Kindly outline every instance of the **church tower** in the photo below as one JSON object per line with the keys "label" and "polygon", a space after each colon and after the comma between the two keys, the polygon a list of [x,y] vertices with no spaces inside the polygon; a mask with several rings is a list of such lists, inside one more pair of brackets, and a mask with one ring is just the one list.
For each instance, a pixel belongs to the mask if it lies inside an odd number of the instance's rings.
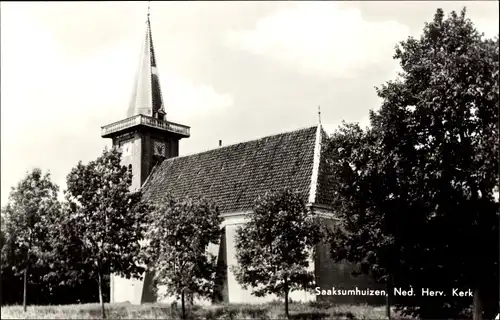
{"label": "church tower", "polygon": [[[122,163],[132,169],[133,176],[131,190],[139,190],[153,169],[154,165],[166,158],[177,157],[179,153],[179,140],[190,137],[190,127],[167,121],[167,116],[162,95],[153,43],[149,13],[148,9],[145,38],[142,50],[132,95],[125,119],[110,124],[102,127],[101,137],[106,138],[111,138],[113,145],[122,148]],[[152,274],[146,273],[142,280],[136,279],[126,279],[114,274],[110,275],[110,302],[124,302],[128,301],[135,305],[146,302],[154,302],[156,298],[151,284]]]}
{"label": "church tower", "polygon": [[148,11],[145,39],[141,53],[140,62],[126,118],[102,127],[101,137],[106,138],[111,138],[114,146],[122,147],[124,165],[131,167],[133,173],[132,190],[136,190],[140,188],[150,173],[155,164],[166,158],[176,157],[179,153],[179,140],[190,137],[190,127],[168,121],[161,90],[152,37],[150,20]]}

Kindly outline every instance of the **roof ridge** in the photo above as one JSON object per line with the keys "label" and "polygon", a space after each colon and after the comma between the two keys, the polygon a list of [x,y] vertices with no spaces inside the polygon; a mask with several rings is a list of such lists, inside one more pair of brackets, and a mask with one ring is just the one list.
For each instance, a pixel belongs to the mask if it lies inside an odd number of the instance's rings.
{"label": "roof ridge", "polygon": [[278,136],[283,135],[295,133],[300,131],[304,131],[310,129],[319,127],[317,123],[316,125],[304,127],[288,131],[281,132],[276,134],[269,135],[254,139],[236,143],[230,144],[223,146],[214,148],[199,152],[196,152],[188,154],[181,156],[174,157],[163,160],[165,161],[175,161],[175,159],[185,158],[186,157],[197,155],[214,151],[239,145],[262,140],[269,138]]}

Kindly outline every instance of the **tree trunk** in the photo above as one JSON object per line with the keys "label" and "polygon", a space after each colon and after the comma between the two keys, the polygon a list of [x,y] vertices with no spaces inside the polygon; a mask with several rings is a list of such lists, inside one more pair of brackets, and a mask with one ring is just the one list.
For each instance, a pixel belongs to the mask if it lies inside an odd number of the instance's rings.
{"label": "tree trunk", "polygon": [[482,308],[483,310],[482,302],[480,294],[479,289],[475,289],[473,299],[473,320],[482,320]]}
{"label": "tree trunk", "polygon": [[98,274],[98,278],[99,296],[99,301],[101,306],[101,310],[102,318],[106,320],[106,316],[105,312],[103,295],[102,284],[102,277],[100,271]]}
{"label": "tree trunk", "polygon": [[391,303],[390,294],[389,291],[386,297],[386,313],[387,319],[391,320]]}
{"label": "tree trunk", "polygon": [[24,276],[23,293],[23,308],[24,312],[27,312],[27,273],[28,269],[27,266],[24,270]]}
{"label": "tree trunk", "polygon": [[194,306],[194,294],[191,294],[190,297],[190,305],[193,306]]}
{"label": "tree trunk", "polygon": [[289,301],[288,296],[289,294],[288,283],[287,279],[285,279],[284,284],[284,288],[285,306],[285,314],[287,319],[289,319]]}
{"label": "tree trunk", "polygon": [[386,315],[389,320],[391,320],[391,301],[392,293],[391,278],[389,274],[386,286],[387,293],[386,298]]}
{"label": "tree trunk", "polygon": [[181,297],[181,305],[182,315],[182,319],[186,319],[185,301],[185,294],[184,290],[182,290]]}
{"label": "tree trunk", "polygon": [[27,312],[27,279],[29,263],[30,252],[31,242],[31,232],[30,230],[28,246],[26,257],[26,263],[24,271],[23,290],[23,308],[24,312]]}

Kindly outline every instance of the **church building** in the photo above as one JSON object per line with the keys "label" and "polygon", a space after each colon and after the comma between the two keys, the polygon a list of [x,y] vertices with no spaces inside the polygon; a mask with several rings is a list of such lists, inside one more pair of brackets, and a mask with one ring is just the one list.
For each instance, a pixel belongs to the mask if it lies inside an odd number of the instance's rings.
{"label": "church building", "polygon": [[[315,125],[254,140],[216,148],[212,150],[186,156],[179,156],[180,140],[190,138],[190,127],[172,122],[168,119],[162,96],[152,37],[150,21],[148,15],[145,40],[132,98],[125,119],[102,127],[102,137],[112,139],[113,145],[123,149],[123,163],[133,169],[132,189],[142,188],[146,201],[158,202],[167,191],[176,196],[207,197],[218,206],[223,219],[220,245],[212,250],[218,257],[217,262],[225,272],[219,276],[219,294],[221,302],[236,303],[258,303],[277,299],[272,296],[257,298],[237,283],[231,269],[236,264],[234,239],[236,228],[243,223],[246,215],[251,212],[254,200],[268,191],[288,187],[299,192],[311,210],[325,219],[325,223],[334,223],[334,214],[329,204],[329,198],[333,191],[322,174],[322,143],[327,137],[321,125]],[[367,278],[352,278],[350,265],[336,264],[330,259],[326,248],[319,245],[315,256],[310,262],[310,268],[315,274],[317,286],[323,289],[341,288],[346,289],[373,289]],[[130,302],[134,304],[157,301],[151,290],[151,275],[147,274],[142,280],[126,279],[112,274],[110,302]],[[349,296],[326,297],[304,292],[292,292],[290,298],[295,301],[330,299],[347,303],[359,301],[359,297]],[[364,302],[372,300],[365,296]]]}

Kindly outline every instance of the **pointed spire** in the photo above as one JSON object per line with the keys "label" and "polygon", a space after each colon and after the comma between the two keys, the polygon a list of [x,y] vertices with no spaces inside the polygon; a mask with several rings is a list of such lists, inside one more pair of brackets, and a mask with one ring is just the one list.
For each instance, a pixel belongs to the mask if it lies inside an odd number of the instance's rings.
{"label": "pointed spire", "polygon": [[152,37],[150,18],[150,4],[148,1],[148,9],[146,25],[146,33],[140,60],[140,64],[137,72],[135,84],[133,90],[133,95],[131,99],[129,108],[126,116],[129,117],[139,114],[150,116],[163,120],[165,120],[165,113],[160,83]]}

